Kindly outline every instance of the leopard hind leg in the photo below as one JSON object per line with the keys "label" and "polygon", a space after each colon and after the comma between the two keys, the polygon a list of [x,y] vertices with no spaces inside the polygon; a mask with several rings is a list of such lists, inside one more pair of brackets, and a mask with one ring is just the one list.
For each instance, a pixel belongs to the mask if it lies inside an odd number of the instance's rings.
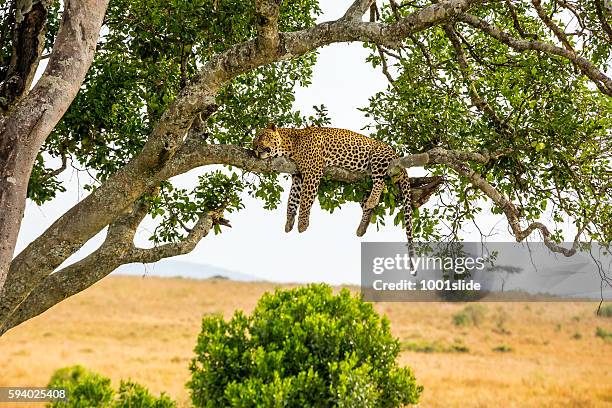
{"label": "leopard hind leg", "polygon": [[285,228],[285,232],[290,232],[293,228],[295,222],[295,218],[297,214],[299,205],[302,186],[302,177],[300,174],[292,175],[292,183],[288,200],[287,214],[287,218]]}
{"label": "leopard hind leg", "polygon": [[393,157],[380,156],[378,157],[374,156],[371,160],[371,169],[373,186],[369,196],[364,205],[364,211],[373,209],[378,205],[382,193],[385,187],[385,177],[389,166],[393,158]]}
{"label": "leopard hind leg", "polygon": [[359,225],[355,234],[359,237],[363,236],[366,232],[368,227],[371,222],[372,215],[373,213],[373,209],[366,209],[365,206],[367,198],[363,198],[365,199],[361,202],[362,213],[362,217]]}

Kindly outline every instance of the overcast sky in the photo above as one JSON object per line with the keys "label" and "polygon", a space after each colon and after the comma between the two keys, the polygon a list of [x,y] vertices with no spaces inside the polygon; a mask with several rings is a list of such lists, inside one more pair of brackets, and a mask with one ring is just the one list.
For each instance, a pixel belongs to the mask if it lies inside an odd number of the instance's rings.
{"label": "overcast sky", "polygon": [[[279,209],[272,211],[263,210],[261,202],[250,198],[245,199],[246,209],[228,216],[234,228],[225,229],[221,235],[205,237],[193,252],[179,258],[185,261],[210,264],[260,277],[272,281],[296,282],[323,281],[331,283],[358,283],[360,278],[360,243],[370,241],[403,241],[406,234],[389,220],[386,227],[378,231],[375,225],[371,225],[366,235],[360,239],[354,234],[361,217],[361,209],[357,203],[347,204],[330,214],[321,210],[316,201],[313,207],[309,228],[305,233],[297,234],[297,227],[288,235],[284,231],[288,183],[282,197],[283,204]],[[359,131],[368,123],[358,108],[366,106],[370,96],[386,87],[386,80],[382,74],[364,62],[367,52],[360,44],[337,44],[320,49],[312,86],[296,91],[296,108],[309,113],[313,105],[326,104],[332,121],[331,126]],[[83,174],[67,171],[64,177],[68,190],[53,201],[40,207],[28,202],[18,244],[17,252],[35,238],[68,209],[84,197],[86,193],[79,187],[86,182]],[[498,217],[484,216],[479,222],[487,232],[494,227],[496,232],[491,241],[513,240],[507,231],[507,223]],[[324,13],[319,20],[324,21],[339,18],[350,1],[320,0]],[[103,231],[70,259],[69,263],[81,258],[99,245],[105,235]],[[183,186],[193,186],[196,178],[207,169],[197,169],[172,180]],[[137,243],[146,245],[152,224],[146,221],[137,238]],[[464,231],[466,240],[479,240],[481,236],[473,229]],[[425,174],[421,169],[410,169],[412,176]],[[152,266],[143,267],[143,273],[155,270]]]}

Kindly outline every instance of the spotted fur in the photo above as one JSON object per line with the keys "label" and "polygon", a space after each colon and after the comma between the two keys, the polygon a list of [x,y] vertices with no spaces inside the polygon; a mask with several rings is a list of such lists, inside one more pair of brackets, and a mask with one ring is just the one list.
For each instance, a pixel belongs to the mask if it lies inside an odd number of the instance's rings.
{"label": "spotted fur", "polygon": [[[299,174],[293,175],[287,210],[286,233],[292,230],[299,207],[298,228],[299,233],[305,231],[309,224],[310,209],[315,199],[320,181],[325,166],[338,166],[351,171],[368,170],[372,173],[373,187],[368,198],[362,202],[363,215],[356,235],[361,236],[365,233],[374,209],[378,204],[385,185],[385,178],[389,165],[398,156],[390,146],[382,142],[349,130],[333,128],[309,127],[304,129],[278,128],[272,124],[268,128],[261,130],[253,142],[253,148],[257,156],[261,158],[287,156],[296,162]],[[411,216],[412,212],[410,182],[405,168],[396,179],[402,196],[407,240],[411,243],[413,238]]]}

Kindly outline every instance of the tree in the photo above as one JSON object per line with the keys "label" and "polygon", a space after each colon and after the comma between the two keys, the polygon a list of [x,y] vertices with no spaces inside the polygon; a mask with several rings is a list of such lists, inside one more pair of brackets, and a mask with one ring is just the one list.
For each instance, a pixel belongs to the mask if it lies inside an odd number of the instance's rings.
{"label": "tree", "polygon": [[[235,0],[159,1],[129,0],[38,1],[2,0],[0,31],[0,334],[98,281],[123,263],[154,261],[188,252],[211,230],[228,224],[223,215],[241,208],[239,191],[246,190],[274,209],[280,197],[277,173],[295,173],[295,164],[285,159],[258,160],[246,149],[256,130],[272,118],[286,127],[329,123],[323,105],[310,118],[292,109],[294,85],[309,83],[317,48],[337,42],[364,42],[372,51],[369,62],[387,75],[390,86],[374,96],[365,111],[373,120],[372,136],[390,143],[407,155],[392,167],[426,166],[432,176],[414,179],[414,205],[419,206],[444,182],[434,209],[415,209],[417,236],[424,239],[457,238],[462,223],[475,221],[482,197],[494,203],[494,211],[504,215],[518,242],[537,231],[550,249],[571,257],[582,240],[609,243],[612,233],[610,142],[612,81],[607,75],[612,41],[608,9],[604,1],[498,1],[456,0],[397,2],[354,1],[339,20],[317,24],[318,1]],[[14,250],[26,197],[43,204],[63,188],[57,177],[71,160],[77,162],[97,177],[91,192],[13,259]],[[319,196],[322,207],[331,210],[348,200],[361,202],[369,186],[368,175],[329,167]],[[167,179],[192,169],[213,164],[231,165],[230,170],[204,173],[191,192],[173,187]],[[147,213],[159,218],[152,249],[135,248],[132,236]],[[106,239],[98,249],[77,263],[58,269],[61,264],[99,231],[107,228]],[[395,211],[395,192],[391,185],[372,220]],[[571,219],[577,230],[572,247],[562,247],[561,222]],[[48,57],[45,72],[30,90],[36,69]],[[238,177],[243,171],[260,175],[254,180]],[[60,164],[56,170],[48,167],[54,160]],[[543,222],[550,216],[553,226]]]}

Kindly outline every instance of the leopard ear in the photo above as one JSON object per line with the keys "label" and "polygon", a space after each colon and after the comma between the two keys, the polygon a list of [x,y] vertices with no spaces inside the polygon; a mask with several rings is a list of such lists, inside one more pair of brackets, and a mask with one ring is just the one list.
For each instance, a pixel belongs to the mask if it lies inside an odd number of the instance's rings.
{"label": "leopard ear", "polygon": [[268,128],[271,130],[276,131],[277,129],[276,124],[274,122],[270,122],[268,125]]}

